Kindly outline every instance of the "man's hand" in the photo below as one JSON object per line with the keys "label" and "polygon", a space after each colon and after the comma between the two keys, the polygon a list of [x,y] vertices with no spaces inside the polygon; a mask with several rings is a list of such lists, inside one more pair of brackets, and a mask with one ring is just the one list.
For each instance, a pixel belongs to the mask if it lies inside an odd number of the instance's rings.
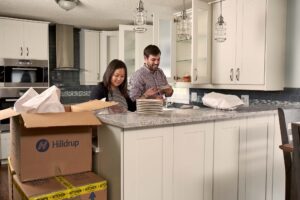
{"label": "man's hand", "polygon": [[142,97],[146,98],[150,97],[155,96],[158,94],[159,90],[157,88],[151,87],[153,88],[149,88],[142,96]]}
{"label": "man's hand", "polygon": [[168,97],[172,96],[173,92],[173,91],[172,87],[168,85],[168,87],[166,86],[162,86],[160,90],[160,93],[165,94],[166,97]]}

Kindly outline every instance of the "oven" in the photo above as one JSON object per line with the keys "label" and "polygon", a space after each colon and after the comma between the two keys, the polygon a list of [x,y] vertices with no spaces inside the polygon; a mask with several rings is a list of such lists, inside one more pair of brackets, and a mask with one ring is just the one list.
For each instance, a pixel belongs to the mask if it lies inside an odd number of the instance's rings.
{"label": "oven", "polygon": [[48,87],[49,85],[48,75],[49,73],[48,64],[48,60],[29,60],[9,59],[3,59],[4,66],[0,66],[0,87],[10,88],[13,87],[17,88],[28,87]]}
{"label": "oven", "polygon": [[[13,107],[15,102],[17,101],[18,97],[0,97],[0,110],[2,110],[8,108]],[[10,120],[8,119],[3,119],[5,120],[0,120],[0,133],[2,133],[9,132],[10,126]]]}

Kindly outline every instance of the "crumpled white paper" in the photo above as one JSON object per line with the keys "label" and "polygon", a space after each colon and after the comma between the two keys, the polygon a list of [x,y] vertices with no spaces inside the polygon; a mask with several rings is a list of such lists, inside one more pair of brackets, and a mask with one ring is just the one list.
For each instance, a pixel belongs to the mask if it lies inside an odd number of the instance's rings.
{"label": "crumpled white paper", "polygon": [[219,93],[214,92],[210,92],[212,93],[205,94],[203,98],[202,99],[203,104],[209,107],[220,109],[229,110],[233,110],[240,106],[244,104],[242,100],[238,97],[235,95],[227,95]]}
{"label": "crumpled white paper", "polygon": [[[64,107],[60,102],[60,91],[56,86],[52,86],[40,94],[39,94],[31,88],[20,98],[16,103],[14,107],[15,111],[19,112],[38,113],[46,113],[65,112]],[[23,97],[25,94],[27,96]]]}

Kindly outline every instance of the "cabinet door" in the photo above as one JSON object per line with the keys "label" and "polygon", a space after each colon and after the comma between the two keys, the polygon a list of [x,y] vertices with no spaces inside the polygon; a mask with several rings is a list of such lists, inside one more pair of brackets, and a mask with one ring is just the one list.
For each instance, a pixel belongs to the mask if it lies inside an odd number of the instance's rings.
{"label": "cabinet door", "polygon": [[84,69],[80,74],[80,83],[84,85],[96,85],[100,80],[100,72],[99,74],[100,66],[100,62],[99,58],[100,54],[100,35],[98,31],[81,30],[80,35],[80,67]]}
{"label": "cabinet door", "polygon": [[240,159],[239,161],[240,146],[240,142],[245,136],[245,119],[238,120],[220,121],[215,122],[214,145],[214,163],[213,172],[214,176],[213,181],[213,200],[238,200],[239,169]]}
{"label": "cabinet door", "polygon": [[210,83],[211,81],[211,42],[210,44],[211,38],[211,8],[206,2],[202,2],[198,0],[193,0],[192,3],[192,67],[191,71],[192,77],[192,83]]}
{"label": "cabinet door", "polygon": [[0,29],[1,41],[1,49],[1,53],[0,57],[3,58],[22,58],[25,54],[25,50],[23,46],[23,22],[19,20],[4,19],[0,19],[0,23],[1,27]]}
{"label": "cabinet door", "polygon": [[163,128],[156,128],[136,130],[125,131],[124,136],[124,186],[124,200],[172,200],[172,189],[173,141],[173,127],[165,127]]}
{"label": "cabinet door", "polygon": [[[237,36],[237,0],[227,0],[222,2],[222,13],[225,21],[227,25],[226,32],[226,40],[223,42],[217,42],[214,38],[214,34],[213,32],[212,47],[212,84],[234,84],[234,73],[236,66],[236,58]],[[213,6],[213,12],[212,19],[213,27],[212,31],[214,32],[216,23],[217,23],[217,19],[220,15],[220,3],[214,3]]]}
{"label": "cabinet door", "polygon": [[266,37],[266,8],[267,0],[244,0],[238,2],[239,11],[238,15],[238,29],[242,36],[238,36],[239,40],[242,42],[238,45],[237,54],[238,61],[236,70],[241,70],[236,73],[236,78],[240,79],[236,83],[243,84],[265,84],[265,65]]}
{"label": "cabinet door", "polygon": [[164,72],[168,80],[168,82],[172,82],[174,81],[174,77],[176,74],[176,50],[175,52],[176,46],[176,24],[174,23],[174,19],[172,14],[169,15],[165,14],[158,13],[154,13],[153,16],[153,35],[154,39],[153,43],[159,47],[161,51],[161,54],[160,67]]}
{"label": "cabinet door", "polygon": [[110,61],[111,61],[114,59],[118,59],[119,57],[119,35],[118,31],[102,31],[100,34],[100,81],[102,81],[103,76],[108,65]]}
{"label": "cabinet door", "polygon": [[188,199],[191,200],[212,200],[212,185],[213,153],[213,123],[212,123],[193,124],[191,125],[175,126],[174,130],[174,191],[173,189],[174,195],[173,199],[176,200]]}
{"label": "cabinet door", "polygon": [[125,63],[127,67],[128,77],[132,76],[131,75],[135,70],[135,46],[136,48],[135,41],[135,34],[133,30],[133,26],[129,25],[119,25],[119,59],[125,62]]}
{"label": "cabinet door", "polygon": [[135,70],[139,69],[144,63],[144,51],[145,47],[151,44],[153,44],[153,26],[151,25],[146,25],[147,31],[143,33],[135,33]]}
{"label": "cabinet door", "polygon": [[23,36],[24,44],[23,42],[24,54],[25,58],[32,59],[48,60],[49,55],[48,40],[48,24],[44,23],[34,22],[28,22],[24,21],[23,24]]}
{"label": "cabinet door", "polygon": [[252,117],[247,118],[246,132],[246,137],[244,141],[241,141],[240,147],[241,146],[240,160],[241,160],[239,177],[240,179],[239,184],[239,199],[252,200],[260,200],[271,199],[272,183],[272,171],[273,149],[274,123],[274,115],[270,116],[266,116]]}

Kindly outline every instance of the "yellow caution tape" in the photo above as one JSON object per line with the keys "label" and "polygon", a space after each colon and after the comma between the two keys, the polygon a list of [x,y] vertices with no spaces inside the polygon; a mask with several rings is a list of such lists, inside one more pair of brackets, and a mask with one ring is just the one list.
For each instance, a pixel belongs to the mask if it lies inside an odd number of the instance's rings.
{"label": "yellow caution tape", "polygon": [[103,181],[90,184],[82,186],[76,187],[74,186],[68,181],[63,177],[59,176],[60,177],[55,177],[58,182],[59,182],[68,189],[51,193],[46,194],[35,197],[32,197],[28,199],[31,200],[61,200],[71,198],[82,195],[98,191],[105,190],[107,187],[107,181]]}
{"label": "yellow caution tape", "polygon": [[70,188],[74,188],[74,186],[67,180],[65,178],[61,176],[57,176],[55,177],[58,182],[59,182],[67,188],[70,189]]}

